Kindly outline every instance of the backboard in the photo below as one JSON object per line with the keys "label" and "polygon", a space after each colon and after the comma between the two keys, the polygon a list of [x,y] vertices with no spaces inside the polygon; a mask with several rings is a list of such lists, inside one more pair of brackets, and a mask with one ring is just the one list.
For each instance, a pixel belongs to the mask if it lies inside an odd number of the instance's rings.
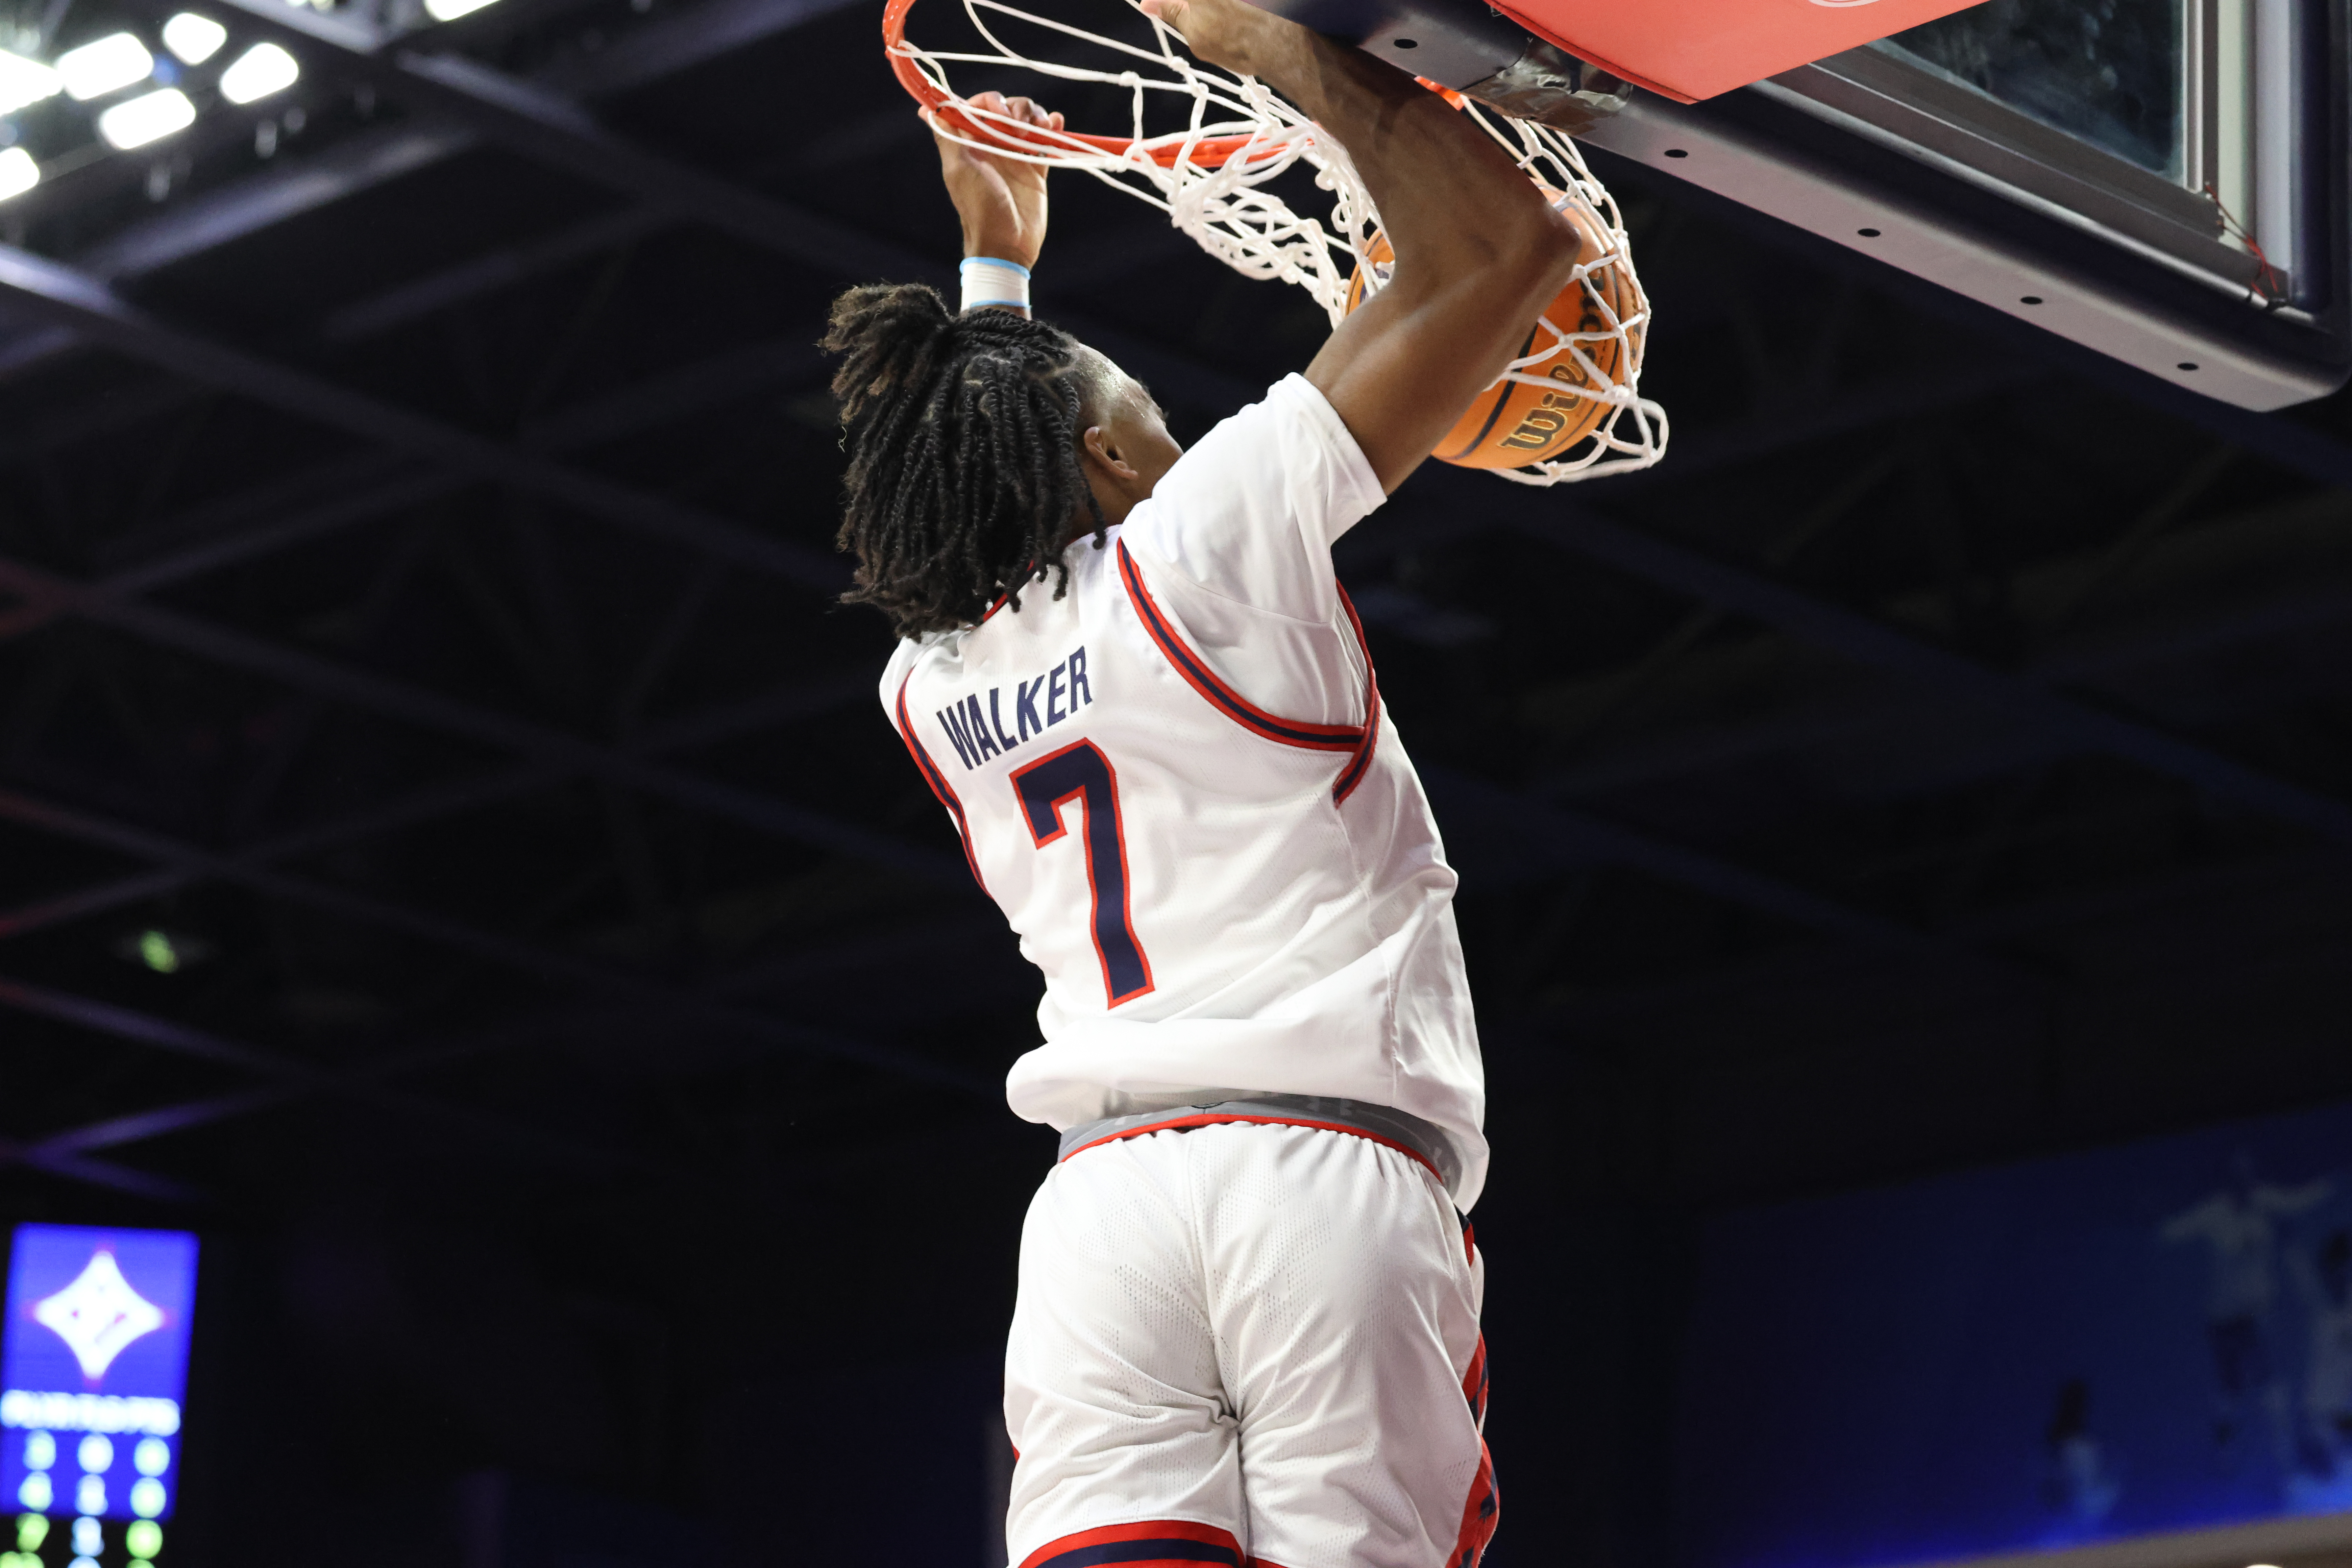
{"label": "backboard", "polygon": [[1491,8],[1451,0],[1257,0],[1493,104],[1495,85],[1533,74],[1546,88],[1592,87],[1527,60],[1474,88],[1509,47],[1483,31],[1507,23],[1640,88],[1618,113],[1591,121],[1549,116],[1582,141],[1764,212],[2186,388],[2250,409],[2271,409],[2330,393],[2352,372],[2352,313],[2347,313],[2347,0],[1512,0]]}
{"label": "backboard", "polygon": [[1987,4],[1791,69],[1696,106],[1640,97],[1583,139],[1780,218],[2184,387],[2250,409],[2270,409],[2330,393],[2347,376],[2346,31],[2343,0],[1987,0]]}
{"label": "backboard", "polygon": [[1656,95],[1686,102],[1704,100],[1961,10],[1972,0],[1654,0],[1648,5],[1626,5],[1621,0],[1514,0],[1493,7],[1533,34]]}

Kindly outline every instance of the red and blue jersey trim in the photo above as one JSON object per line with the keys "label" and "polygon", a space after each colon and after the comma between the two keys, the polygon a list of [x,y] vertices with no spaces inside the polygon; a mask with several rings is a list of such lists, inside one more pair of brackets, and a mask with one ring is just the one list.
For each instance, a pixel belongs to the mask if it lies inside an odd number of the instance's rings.
{"label": "red and blue jersey trim", "polygon": [[928,785],[949,813],[958,832],[968,866],[984,893],[987,889],[974,855],[964,809],[943,773],[933,763],[918,739],[907,705],[907,690],[911,679],[911,672],[903,679],[897,697],[895,710],[897,728]]}
{"label": "red and blue jersey trim", "polygon": [[1239,1542],[1230,1531],[1184,1521],[1152,1521],[1087,1530],[1054,1541],[1024,1559],[1019,1568],[1173,1568],[1211,1563],[1218,1568],[1246,1568]]}
{"label": "red and blue jersey trim", "polygon": [[1312,723],[1281,719],[1252,704],[1212,670],[1206,662],[1178,634],[1142,580],[1139,570],[1123,541],[1118,546],[1118,565],[1124,585],[1146,629],[1181,676],[1208,700],[1237,722],[1269,740],[1303,748],[1353,752],[1362,741],[1361,727]]}
{"label": "red and blue jersey trim", "polygon": [[1334,800],[1344,801],[1365,775],[1378,739],[1380,705],[1377,678],[1360,619],[1342,587],[1339,595],[1363,654],[1367,677],[1367,721],[1362,726],[1322,724],[1280,718],[1252,703],[1213,670],[1206,660],[1184,640],[1151,594],[1123,540],[1116,546],[1121,581],[1144,628],[1181,677],[1209,702],[1238,724],[1269,741],[1305,749],[1348,752],[1349,756],[1334,786]]}

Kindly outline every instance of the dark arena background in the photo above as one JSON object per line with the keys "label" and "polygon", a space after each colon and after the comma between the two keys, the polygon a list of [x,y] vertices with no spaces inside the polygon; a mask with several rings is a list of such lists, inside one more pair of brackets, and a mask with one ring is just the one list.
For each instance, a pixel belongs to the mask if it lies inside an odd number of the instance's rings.
{"label": "dark arena background", "polygon": [[[0,0],[0,45],[35,58],[128,30],[150,47],[183,8],[286,51],[299,76],[240,106],[193,66],[194,123],[136,151],[111,151],[69,94],[1,121],[43,173],[0,216],[0,1221],[199,1238],[186,1380],[158,1535],[121,1509],[74,1538],[79,1434],[0,1424],[6,1568],[662,1568],[1000,1564],[1007,1453],[993,1403],[1022,1212],[1055,1144],[1003,1108],[1002,1074],[1034,1040],[1036,984],[875,701],[884,624],[833,604],[841,451],[817,334],[835,292],[876,279],[954,281],[958,234],[927,135],[879,56],[879,0],[505,0],[441,21],[402,0]],[[2336,1473],[2352,1423],[2318,1346],[2347,1310],[2352,1069],[2352,411],[2340,395],[2264,415],[2210,401],[1651,169],[1600,152],[1657,310],[1643,387],[1673,413],[1671,453],[1653,472],[1543,491],[1432,465],[1343,543],[1339,563],[1449,843],[1490,1078],[1494,1178],[1475,1216],[1488,1258],[1499,1568],[1866,1568],[2352,1508]],[[1308,358],[1327,328],[1302,292],[1226,272],[1143,205],[1063,174],[1038,305],[1144,379],[1188,440]],[[2262,1280],[2223,1299],[2258,1230]]]}

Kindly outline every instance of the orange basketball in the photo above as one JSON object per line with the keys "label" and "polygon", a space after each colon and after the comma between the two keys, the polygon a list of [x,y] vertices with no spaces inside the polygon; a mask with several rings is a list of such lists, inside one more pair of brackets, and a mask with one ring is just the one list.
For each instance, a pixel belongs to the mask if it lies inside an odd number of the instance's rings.
{"label": "orange basketball", "polygon": [[[1480,393],[1433,453],[1438,459],[1471,468],[1512,468],[1560,457],[1602,422],[1612,405],[1597,399],[1510,380],[1501,380]],[[1610,333],[1612,325],[1598,301],[1603,298],[1622,322],[1642,312],[1641,296],[1626,268],[1620,263],[1599,268],[1564,289],[1542,314],[1564,331],[1579,334]],[[1550,355],[1522,368],[1523,374],[1541,375],[1568,386],[1602,391],[1626,377],[1625,344],[1613,335],[1580,338],[1576,345],[1600,374],[1596,379],[1563,342],[1535,323],[1513,357],[1519,360],[1551,347]],[[1578,261],[1589,265],[1604,253],[1608,242],[1592,220],[1572,205],[1562,208],[1575,220],[1583,240]],[[1375,233],[1368,248],[1376,266],[1393,259],[1385,236]],[[1364,275],[1360,266],[1350,284],[1346,306],[1352,312],[1364,296]],[[1638,353],[1641,326],[1626,331]]]}

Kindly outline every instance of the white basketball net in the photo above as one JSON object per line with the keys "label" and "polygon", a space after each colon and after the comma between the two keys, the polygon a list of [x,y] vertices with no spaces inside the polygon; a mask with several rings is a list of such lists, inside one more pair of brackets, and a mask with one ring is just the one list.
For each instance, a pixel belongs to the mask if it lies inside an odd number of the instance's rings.
{"label": "white basketball net", "polygon": [[[1385,284],[1388,268],[1369,262],[1370,242],[1381,225],[1373,203],[1341,146],[1254,78],[1227,75],[1182,53],[1181,37],[1149,16],[1157,49],[1120,42],[992,0],[961,0],[971,22],[994,52],[934,52],[905,41],[892,48],[973,124],[1003,130],[1012,144],[968,138],[942,124],[950,137],[992,154],[1084,171],[1159,208],[1206,251],[1246,276],[1297,284],[1323,306],[1335,328],[1346,314],[1350,276],[1360,265],[1371,291]],[[1616,202],[1587,168],[1570,137],[1550,127],[1491,113],[1470,102],[1465,110],[1559,205],[1574,207],[1605,240],[1603,250],[1574,269],[1587,306],[1580,321],[1544,320],[1528,355],[1512,362],[1501,377],[1607,405],[1595,428],[1561,458],[1497,474],[1523,483],[1548,485],[1649,467],[1664,456],[1669,428],[1663,407],[1637,393],[1650,317]],[[949,65],[1015,66],[1064,81],[1109,84],[1127,90],[1131,101],[1130,140],[1124,151],[1109,151],[1073,132],[1055,132],[975,106],[950,85]],[[1024,56],[1003,42],[989,15],[1021,21],[1122,58],[1109,68],[1092,68]],[[1315,184],[1334,195],[1329,223],[1297,214],[1265,184],[1301,161],[1315,169]],[[1239,150],[1205,167],[1194,154],[1218,139],[1241,139]],[[1183,109],[1183,130],[1147,132],[1147,108],[1161,126]],[[1570,359],[1582,373],[1580,387],[1565,372]]]}

